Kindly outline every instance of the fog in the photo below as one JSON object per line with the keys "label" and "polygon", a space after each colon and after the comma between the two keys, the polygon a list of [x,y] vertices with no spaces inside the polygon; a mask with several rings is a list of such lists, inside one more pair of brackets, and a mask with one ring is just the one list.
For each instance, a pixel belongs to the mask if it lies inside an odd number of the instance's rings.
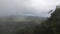
{"label": "fog", "polygon": [[36,16],[49,17],[51,15],[47,13],[51,10],[55,10],[57,4],[58,5],[60,1],[60,0],[0,0],[0,16],[4,16],[17,15],[21,15],[32,16]]}

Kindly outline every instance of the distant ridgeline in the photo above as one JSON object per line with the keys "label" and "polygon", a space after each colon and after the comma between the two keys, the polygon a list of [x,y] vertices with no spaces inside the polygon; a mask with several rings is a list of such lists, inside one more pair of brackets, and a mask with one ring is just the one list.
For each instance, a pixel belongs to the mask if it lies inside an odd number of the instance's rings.
{"label": "distant ridgeline", "polygon": [[15,22],[26,21],[34,21],[32,20],[40,21],[38,20],[42,21],[47,19],[47,17],[43,17],[31,16],[27,16],[17,15],[13,15],[15,16],[10,16],[0,17],[0,22]]}

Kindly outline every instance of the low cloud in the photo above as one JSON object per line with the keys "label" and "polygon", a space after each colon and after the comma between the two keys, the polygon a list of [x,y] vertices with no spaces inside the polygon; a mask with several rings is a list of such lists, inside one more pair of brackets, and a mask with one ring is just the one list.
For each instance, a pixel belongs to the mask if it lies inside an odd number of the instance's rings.
{"label": "low cloud", "polygon": [[0,16],[4,16],[15,15],[28,15],[41,16],[49,17],[50,15],[49,16],[48,11],[53,10],[55,9],[56,5],[58,5],[60,1],[60,0],[0,0]]}

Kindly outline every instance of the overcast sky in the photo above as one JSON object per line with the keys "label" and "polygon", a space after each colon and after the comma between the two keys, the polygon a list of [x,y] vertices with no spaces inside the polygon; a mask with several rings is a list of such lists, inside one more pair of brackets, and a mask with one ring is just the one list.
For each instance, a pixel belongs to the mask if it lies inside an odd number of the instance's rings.
{"label": "overcast sky", "polygon": [[4,16],[13,15],[29,15],[32,16],[30,15],[36,16],[40,16],[47,17],[51,16],[47,13],[51,10],[54,10],[57,4],[58,5],[60,2],[60,0],[0,0],[0,16]]}

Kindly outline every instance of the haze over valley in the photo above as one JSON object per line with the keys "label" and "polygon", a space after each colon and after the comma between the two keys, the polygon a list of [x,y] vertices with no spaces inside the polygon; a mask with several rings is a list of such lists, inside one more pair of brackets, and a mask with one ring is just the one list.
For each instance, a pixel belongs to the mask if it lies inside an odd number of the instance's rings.
{"label": "haze over valley", "polygon": [[60,0],[0,0],[0,34],[60,34],[60,31],[59,33],[60,27],[59,29],[60,25],[59,27],[60,19],[60,3],[59,5],[60,1]]}

